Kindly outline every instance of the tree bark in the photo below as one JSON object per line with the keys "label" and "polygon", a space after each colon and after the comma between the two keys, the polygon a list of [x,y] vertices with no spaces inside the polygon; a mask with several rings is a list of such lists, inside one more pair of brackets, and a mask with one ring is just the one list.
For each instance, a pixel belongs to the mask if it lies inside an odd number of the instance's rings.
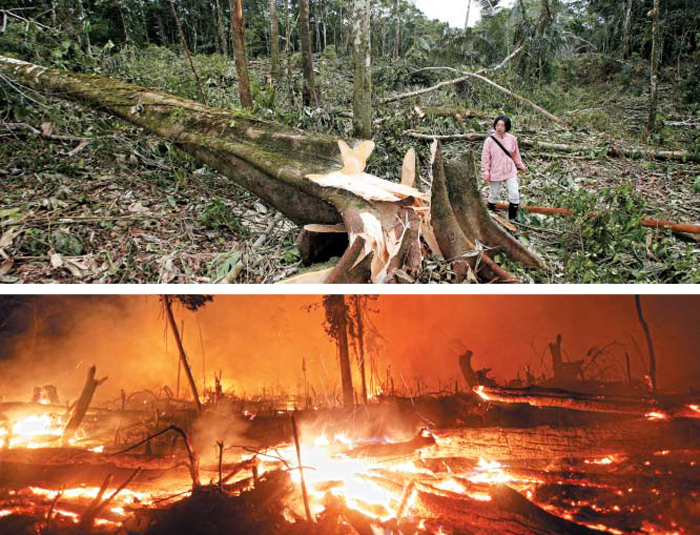
{"label": "tree bark", "polygon": [[243,5],[243,0],[230,0],[231,15],[230,15],[233,47],[234,49],[235,61],[238,78],[239,93],[241,104],[244,108],[252,109],[253,105],[250,88],[244,30]]}
{"label": "tree bark", "polygon": [[632,15],[633,0],[626,0],[625,15],[623,27],[623,50],[622,57],[625,61],[630,57],[631,53],[631,37]]}
{"label": "tree bark", "polygon": [[[361,237],[366,242],[357,258],[360,263],[370,255],[370,272],[372,282],[390,282],[396,280],[398,270],[418,268],[420,263],[420,235],[430,242],[431,233],[426,220],[429,194],[407,186],[374,177],[363,172],[365,163],[375,144],[367,140],[354,149],[330,136],[308,133],[251,117],[233,110],[216,110],[190,100],[111,79],[56,71],[0,55],[0,72],[25,85],[105,111],[143,128],[169,141],[253,193],[300,226],[309,224],[332,225],[343,223],[351,246]],[[344,169],[340,172],[339,143],[343,146]],[[487,280],[495,279],[484,271]],[[468,202],[480,202],[478,197]]]}
{"label": "tree bark", "polygon": [[91,402],[97,387],[106,381],[107,377],[98,380],[95,379],[96,369],[94,365],[89,368],[85,384],[80,396],[76,402],[71,416],[62,433],[62,442],[66,443],[73,438],[83,420]]}
{"label": "tree bark", "polygon": [[280,80],[280,60],[279,37],[279,25],[277,13],[277,7],[276,0],[269,0],[270,19],[271,29],[271,42],[270,46],[271,64],[271,71],[272,77],[276,84],[279,84]]}
{"label": "tree bark", "polygon": [[658,66],[659,60],[660,38],[659,22],[660,0],[654,0],[654,7],[652,11],[652,48],[650,62],[650,86],[649,109],[649,114],[647,124],[647,132],[652,133],[656,131],[657,125],[658,86]]}
{"label": "tree bark", "polygon": [[303,99],[304,105],[314,107],[318,106],[318,98],[314,75],[309,22],[309,0],[299,0],[299,26],[301,41],[303,69]]}
{"label": "tree bark", "polygon": [[353,124],[355,137],[366,139],[371,139],[372,115],[371,90],[371,56],[370,33],[370,0],[354,0],[353,23],[354,62],[353,99]]}

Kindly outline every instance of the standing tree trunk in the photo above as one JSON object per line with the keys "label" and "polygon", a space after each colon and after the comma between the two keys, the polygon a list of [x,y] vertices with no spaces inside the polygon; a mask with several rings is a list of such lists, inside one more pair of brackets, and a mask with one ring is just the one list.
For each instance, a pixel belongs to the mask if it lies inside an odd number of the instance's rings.
{"label": "standing tree trunk", "polygon": [[354,392],[352,382],[352,376],[349,353],[347,328],[348,310],[344,295],[332,295],[326,297],[328,303],[332,308],[332,312],[335,316],[335,325],[337,329],[335,336],[337,342],[339,354],[341,378],[343,393],[343,405],[346,410],[352,410],[354,406]]}
{"label": "standing tree trunk", "polygon": [[623,53],[622,55],[623,59],[628,59],[631,54],[631,36],[632,14],[633,0],[626,0],[625,16],[624,20],[623,33],[624,34],[623,41]]}
{"label": "standing tree trunk", "polygon": [[396,0],[395,5],[395,19],[396,29],[394,47],[394,57],[399,58],[400,56],[400,50],[401,28],[401,23],[400,0]]}
{"label": "standing tree trunk", "polygon": [[652,393],[656,395],[656,364],[654,348],[650,330],[644,318],[641,307],[640,296],[635,294],[635,303],[639,321],[644,331],[649,352],[649,376],[651,381]]}
{"label": "standing tree trunk", "polygon": [[305,106],[318,106],[318,97],[314,78],[313,63],[309,22],[309,0],[299,0],[299,27],[301,40],[303,69],[303,101]]}
{"label": "standing tree trunk", "polygon": [[225,30],[223,9],[221,5],[221,0],[216,0],[217,21],[218,29],[218,33],[221,47],[220,52],[225,56],[229,55],[228,45],[228,41]]}
{"label": "standing tree trunk", "polygon": [[242,107],[252,109],[253,105],[250,88],[244,30],[243,7],[243,0],[230,0],[232,41],[234,50],[236,68],[239,81],[239,94]]}
{"label": "standing tree trunk", "polygon": [[362,388],[362,396],[364,404],[366,405],[368,397],[366,381],[365,351],[364,338],[363,302],[366,302],[366,296],[360,295],[354,295],[355,316],[355,320],[357,331],[356,333],[359,352],[359,364]]}
{"label": "standing tree trunk", "polygon": [[466,31],[469,27],[469,22],[472,0],[467,0],[467,9],[464,28]]}
{"label": "standing tree trunk", "polygon": [[278,21],[276,0],[269,0],[270,21],[271,27],[271,42],[270,46],[271,64],[271,71],[272,77],[276,84],[278,84],[280,80],[280,61],[279,38],[279,30]]}
{"label": "standing tree trunk", "polygon": [[191,58],[187,45],[184,33],[179,21],[173,0],[170,0],[170,5],[172,12],[172,14],[176,24],[180,38],[183,50],[187,58],[199,90],[202,101],[206,106],[207,103],[206,98],[198,75]]}
{"label": "standing tree trunk", "polygon": [[172,297],[166,294],[163,299],[169,324],[172,330],[175,341],[178,348],[180,358],[182,365],[185,370],[191,390],[193,395],[196,408],[198,414],[201,414],[202,410],[202,406],[198,394],[196,386],[187,358],[182,342],[172,311]]}
{"label": "standing tree trunk", "polygon": [[371,57],[370,34],[370,0],[355,0],[353,14],[354,71],[353,112],[353,124],[355,137],[366,139],[371,139],[372,106],[371,101]]}
{"label": "standing tree trunk", "polygon": [[647,124],[647,132],[652,134],[656,129],[658,94],[658,69],[660,42],[659,22],[660,0],[654,0],[654,7],[651,13],[652,19],[652,49],[650,61],[650,90],[649,113]]}

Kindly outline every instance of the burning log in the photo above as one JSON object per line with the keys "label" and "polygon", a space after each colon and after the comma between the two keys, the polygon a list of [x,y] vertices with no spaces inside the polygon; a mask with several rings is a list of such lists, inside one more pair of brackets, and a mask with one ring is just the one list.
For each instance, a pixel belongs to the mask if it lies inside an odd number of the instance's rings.
{"label": "burning log", "polygon": [[476,535],[487,535],[495,533],[507,533],[511,535],[560,535],[565,533],[569,535],[606,535],[603,531],[592,529],[548,513],[505,485],[500,484],[492,487],[489,491],[489,500],[476,500],[459,494],[444,492],[442,496],[431,492],[418,490],[416,494],[417,507],[422,513],[439,518],[441,522],[449,523],[453,526],[469,530]]}
{"label": "burning log", "polygon": [[88,371],[87,378],[81,394],[76,403],[71,417],[65,427],[62,436],[62,441],[64,444],[74,437],[75,433],[79,428],[92,400],[97,387],[106,381],[107,377],[97,380],[95,378],[96,370],[96,366],[92,365]]}
{"label": "burning log", "polygon": [[523,403],[538,407],[555,407],[581,411],[625,414],[643,416],[653,419],[666,419],[670,417],[700,418],[700,411],[693,407],[700,407],[700,401],[696,404],[686,400],[680,403],[674,400],[663,402],[656,399],[618,397],[586,394],[567,390],[533,386],[522,388],[513,388],[480,385],[472,388],[483,400],[507,403]]}

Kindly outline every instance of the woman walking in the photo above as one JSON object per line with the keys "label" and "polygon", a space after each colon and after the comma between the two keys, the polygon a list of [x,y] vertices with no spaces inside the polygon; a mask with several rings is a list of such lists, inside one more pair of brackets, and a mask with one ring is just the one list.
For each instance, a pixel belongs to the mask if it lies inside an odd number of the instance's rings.
{"label": "woman walking", "polygon": [[522,162],[516,137],[508,133],[511,129],[511,120],[506,116],[498,116],[493,123],[494,130],[484,142],[481,161],[481,175],[483,180],[489,184],[490,188],[488,199],[488,209],[495,210],[499,197],[502,185],[505,181],[509,203],[509,219],[513,221],[516,217],[520,201],[518,185],[517,171],[527,172],[527,169]]}

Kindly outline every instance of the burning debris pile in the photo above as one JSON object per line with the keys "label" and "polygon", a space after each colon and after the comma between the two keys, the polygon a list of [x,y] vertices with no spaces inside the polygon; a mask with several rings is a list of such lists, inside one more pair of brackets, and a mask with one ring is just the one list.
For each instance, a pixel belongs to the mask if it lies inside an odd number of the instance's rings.
{"label": "burning debris pile", "polygon": [[[79,402],[65,415],[66,407],[49,403],[3,403],[0,424],[0,534],[106,534],[135,535],[219,533],[365,535],[390,534],[472,534],[505,533],[520,535],[629,533],[654,535],[691,534],[700,521],[697,504],[700,485],[700,420],[681,416],[656,419],[640,414],[599,414],[579,425],[562,425],[561,414],[574,410],[517,406],[519,424],[508,423],[502,412],[512,406],[497,407],[480,385],[480,393],[445,396],[437,402],[449,412],[481,411],[482,418],[465,425],[425,426],[434,414],[435,399],[379,400],[353,412],[316,410],[256,414],[248,410],[235,412],[224,398],[218,406],[204,404],[201,417],[192,403],[175,399],[172,404],[152,401],[141,411],[129,407],[86,409],[82,423],[68,437],[65,432],[78,409]],[[238,444],[201,436],[201,429],[224,419],[237,421],[247,429]],[[406,411],[386,409],[389,404],[409,404],[414,418],[406,418]],[[524,411],[543,412],[553,421],[523,417]]]}

